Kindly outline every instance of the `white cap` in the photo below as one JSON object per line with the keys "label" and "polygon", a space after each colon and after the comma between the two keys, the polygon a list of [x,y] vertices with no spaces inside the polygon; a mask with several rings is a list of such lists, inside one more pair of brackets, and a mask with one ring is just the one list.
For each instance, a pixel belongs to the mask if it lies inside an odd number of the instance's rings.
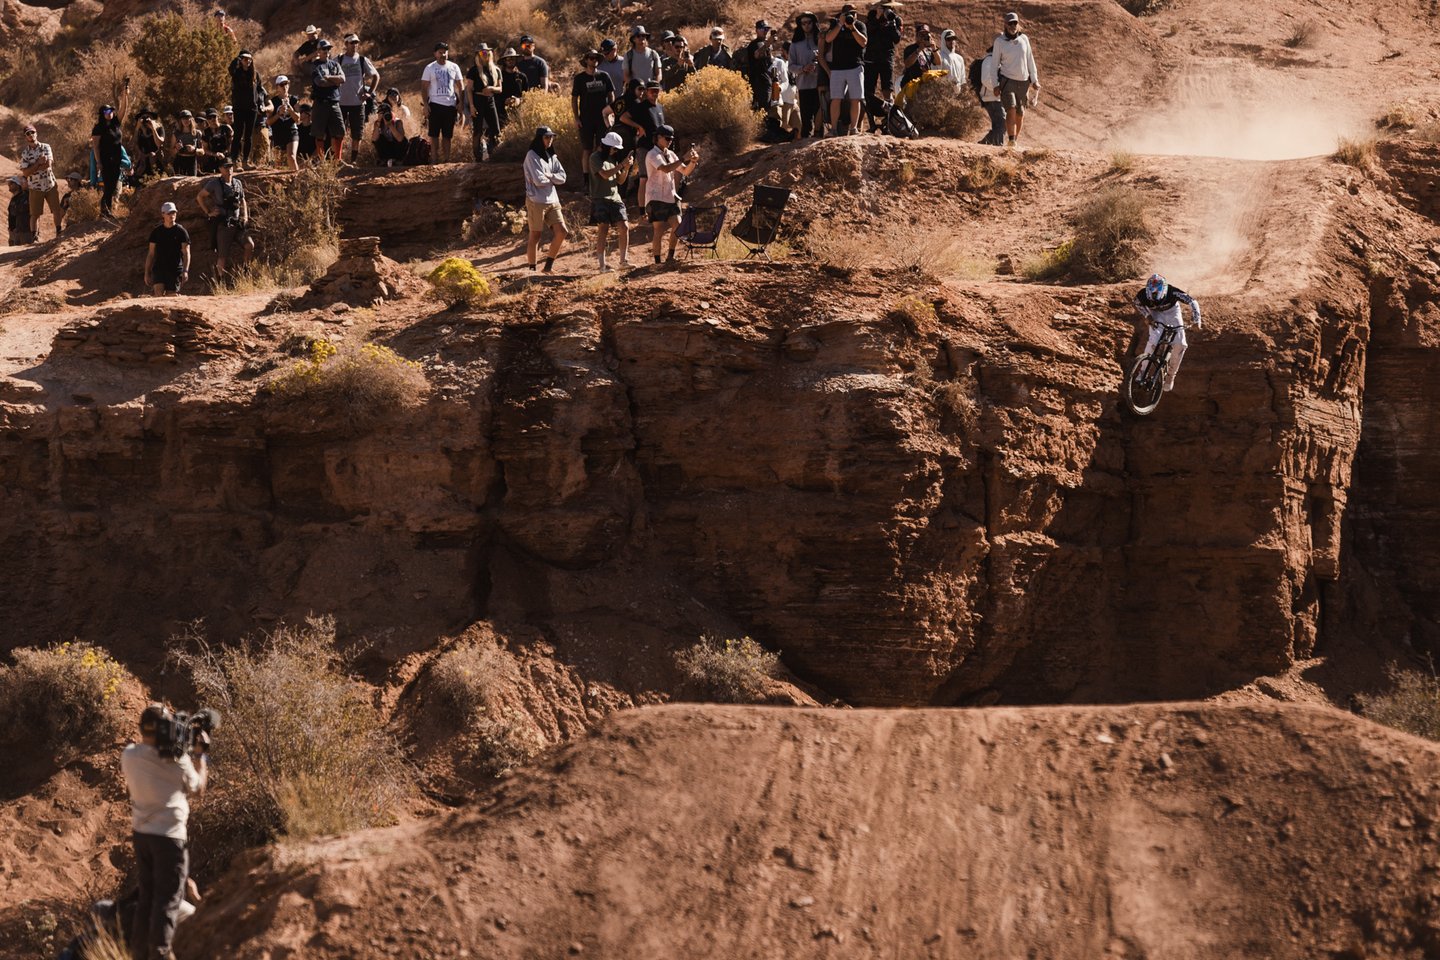
{"label": "white cap", "polygon": [[282,74],[276,77],[274,83],[278,85],[281,84],[288,83],[289,79],[288,76]]}
{"label": "white cap", "polygon": [[161,205],[160,210],[161,214],[172,213],[177,213],[177,206],[172,202],[166,202]]}
{"label": "white cap", "polygon": [[620,148],[624,146],[624,142],[619,133],[612,131],[605,134],[601,139],[601,144],[608,147],[616,148]]}
{"label": "white cap", "polygon": [[710,37],[713,39],[718,38],[723,39],[725,36],[725,32],[723,28],[719,27],[715,27],[710,32]]}

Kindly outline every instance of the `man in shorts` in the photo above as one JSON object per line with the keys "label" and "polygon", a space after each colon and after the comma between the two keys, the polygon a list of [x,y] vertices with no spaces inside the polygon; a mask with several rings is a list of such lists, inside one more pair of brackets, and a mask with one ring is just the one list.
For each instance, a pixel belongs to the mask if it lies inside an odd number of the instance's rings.
{"label": "man in shorts", "polygon": [[248,205],[241,182],[234,177],[234,160],[227,157],[221,161],[220,175],[206,181],[197,197],[198,204],[205,215],[211,231],[213,246],[217,254],[217,274],[221,279],[228,273],[233,260],[238,260],[236,268],[243,268],[254,249],[254,242],[248,231]]}
{"label": "man in shorts", "polygon": [[338,162],[341,156],[345,132],[345,124],[340,105],[340,87],[344,84],[345,74],[338,61],[331,57],[332,43],[323,39],[318,42],[316,56],[311,66],[312,100],[311,133],[315,143],[315,156],[322,159],[328,151]]}
{"label": "man in shorts", "polygon": [[380,75],[372,61],[360,52],[360,38],[352,32],[345,37],[345,51],[337,60],[344,74],[344,83],[340,86],[339,104],[351,142],[350,161],[356,163],[359,144],[365,136],[366,121],[374,108]]}
{"label": "man in shorts", "polygon": [[628,267],[628,219],[622,196],[622,187],[635,168],[635,156],[625,149],[623,139],[619,133],[611,131],[604,134],[589,160],[591,172],[589,187],[591,206],[590,224],[597,228],[596,247],[600,272],[611,272],[607,260],[607,244],[610,227],[615,225],[621,267]]}
{"label": "man in shorts", "polygon": [[601,55],[595,50],[590,50],[582,57],[583,69],[573,78],[571,96],[572,113],[579,133],[581,150],[583,185],[589,186],[589,161],[591,153],[597,149],[600,139],[606,131],[605,115],[607,109],[615,100],[617,93],[608,74],[598,70]]}
{"label": "man in shorts", "polygon": [[156,296],[175,296],[189,275],[190,257],[190,240],[188,231],[177,223],[178,208],[172,201],[161,205],[162,225],[154,229],[150,235],[145,266],[145,282]]}
{"label": "man in shorts", "polygon": [[853,4],[845,4],[839,17],[832,19],[824,39],[830,54],[829,90],[830,102],[830,118],[832,130],[839,132],[842,103],[848,103],[848,125],[850,134],[858,134],[862,105],[865,95],[863,77],[863,57],[868,38]]}
{"label": "man in shorts", "polygon": [[682,159],[671,149],[676,131],[668,125],[660,125],[654,133],[655,145],[646,156],[646,217],[652,225],[652,252],[655,264],[660,264],[662,243],[669,234],[668,261],[674,262],[680,216],[679,184],[682,176],[690,176],[700,158],[693,146]]}
{"label": "man in shorts", "polygon": [[992,49],[998,79],[1001,102],[1006,114],[1007,142],[1011,147],[1018,142],[1028,98],[1032,89],[1037,93],[1041,88],[1032,47],[1028,36],[1021,30],[1018,13],[1010,12],[1004,17],[1004,32],[996,37]]}
{"label": "man in shorts", "polygon": [[37,128],[32,124],[27,124],[24,129],[24,142],[20,154],[20,173],[26,178],[28,191],[30,231],[38,239],[40,222],[47,204],[52,214],[55,227],[55,236],[59,237],[63,229],[64,213],[61,206],[59,186],[53,170],[53,151],[50,145],[39,141]]}
{"label": "man in shorts", "polygon": [[566,173],[554,150],[555,132],[546,125],[537,128],[533,141],[523,163],[526,197],[525,203],[529,233],[527,245],[527,262],[532,271],[536,269],[538,249],[543,231],[547,225],[552,228],[552,242],[544,260],[543,271],[549,274],[568,234],[557,188],[566,182]]}
{"label": "man in shorts", "polygon": [[434,46],[434,60],[426,66],[422,74],[422,100],[427,120],[427,132],[432,141],[436,163],[450,163],[451,144],[457,120],[463,128],[464,120],[459,114],[458,105],[464,97],[464,76],[458,65],[448,60],[448,43],[441,41]]}

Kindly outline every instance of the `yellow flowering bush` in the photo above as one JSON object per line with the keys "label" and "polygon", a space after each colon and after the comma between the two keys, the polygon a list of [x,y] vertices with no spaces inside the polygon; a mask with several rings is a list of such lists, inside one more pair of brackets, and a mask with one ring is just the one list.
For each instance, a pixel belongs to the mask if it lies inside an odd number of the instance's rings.
{"label": "yellow flowering bush", "polygon": [[56,751],[69,747],[98,747],[119,737],[128,725],[120,694],[129,674],[106,650],[88,643],[68,642],[45,648],[21,648],[12,652],[13,665],[0,667],[0,737],[41,745]]}
{"label": "yellow flowering bush", "polygon": [[402,357],[389,347],[373,343],[338,345],[322,337],[310,341],[305,357],[270,381],[265,388],[266,392],[287,402],[323,408],[342,417],[355,429],[363,429],[372,425],[393,410],[417,404],[429,386],[420,363]]}
{"label": "yellow flowering bush", "polygon": [[686,681],[708,700],[729,703],[753,703],[763,700],[767,680],[777,675],[780,664],[779,657],[749,637],[727,638],[704,636],[699,642],[677,654],[676,661]]}
{"label": "yellow flowering bush", "polygon": [[490,281],[467,260],[456,257],[450,257],[441,262],[427,277],[438,297],[451,304],[458,303],[477,304],[489,298],[493,291]]}

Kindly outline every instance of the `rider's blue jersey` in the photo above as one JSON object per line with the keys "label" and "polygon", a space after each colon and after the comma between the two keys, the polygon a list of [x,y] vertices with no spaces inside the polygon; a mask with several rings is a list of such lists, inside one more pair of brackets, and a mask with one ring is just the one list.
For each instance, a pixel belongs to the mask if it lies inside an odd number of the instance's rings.
{"label": "rider's blue jersey", "polygon": [[1135,305],[1142,315],[1165,326],[1178,327],[1182,326],[1183,320],[1181,309],[1182,304],[1189,307],[1196,325],[1201,324],[1201,313],[1198,301],[1182,290],[1171,285],[1164,296],[1157,299],[1151,299],[1146,289],[1142,288],[1135,298]]}

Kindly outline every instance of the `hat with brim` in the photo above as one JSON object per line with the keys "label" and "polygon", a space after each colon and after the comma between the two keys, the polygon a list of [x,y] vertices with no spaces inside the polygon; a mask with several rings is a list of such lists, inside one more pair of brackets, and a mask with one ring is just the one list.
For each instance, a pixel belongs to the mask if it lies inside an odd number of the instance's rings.
{"label": "hat with brim", "polygon": [[880,2],[871,4],[873,7],[882,8],[898,8],[904,5],[900,0],[880,0]]}
{"label": "hat with brim", "polygon": [[220,168],[232,168],[235,166],[235,162],[233,158],[227,156],[223,158],[220,163]]}
{"label": "hat with brim", "polygon": [[357,34],[351,34],[347,35],[344,39],[346,43],[358,43],[360,39]]}
{"label": "hat with brim", "polygon": [[600,141],[603,146],[614,148],[622,148],[624,144],[623,138],[617,133],[612,131],[605,134]]}
{"label": "hat with brim", "polygon": [[630,34],[631,38],[648,37],[648,32],[643,25],[637,25],[631,29]]}
{"label": "hat with brim", "polygon": [[304,29],[304,33],[308,35],[313,35],[319,32],[318,28],[313,24],[308,26]]}
{"label": "hat with brim", "polygon": [[489,52],[493,52],[493,49],[486,43],[481,42],[477,48],[477,53]]}
{"label": "hat with brim", "polygon": [[193,119],[193,114],[189,109],[184,109],[179,112],[178,117],[181,119]]}
{"label": "hat with brim", "polygon": [[723,28],[716,27],[712,29],[709,35],[711,39],[724,39],[726,34]]}
{"label": "hat with brim", "polygon": [[658,81],[650,80],[645,82],[645,90],[661,90],[663,85]]}
{"label": "hat with brim", "polygon": [[585,52],[579,58],[580,62],[584,63],[593,60],[598,63],[601,59],[601,55],[598,50],[591,49]]}
{"label": "hat with brim", "polygon": [[547,126],[541,126],[536,128],[536,137],[552,137],[556,135],[554,130]]}
{"label": "hat with brim", "polygon": [[445,41],[439,41],[433,46],[433,51],[449,50],[449,44]]}
{"label": "hat with brim", "polygon": [[328,50],[333,48],[333,44],[329,40],[321,39],[317,45],[317,49],[322,50]]}
{"label": "hat with brim", "polygon": [[668,125],[663,124],[658,126],[655,131],[655,137],[665,137],[673,140],[675,136],[675,132],[674,128]]}
{"label": "hat with brim", "polygon": [[84,176],[78,171],[71,171],[65,175],[64,179],[68,180],[82,181]]}
{"label": "hat with brim", "polygon": [[773,28],[771,26],[767,21],[762,19],[755,23],[755,28],[757,31],[762,30],[769,30]]}
{"label": "hat with brim", "polygon": [[503,60],[512,59],[518,59],[519,55],[515,49],[507,47],[499,59]]}

